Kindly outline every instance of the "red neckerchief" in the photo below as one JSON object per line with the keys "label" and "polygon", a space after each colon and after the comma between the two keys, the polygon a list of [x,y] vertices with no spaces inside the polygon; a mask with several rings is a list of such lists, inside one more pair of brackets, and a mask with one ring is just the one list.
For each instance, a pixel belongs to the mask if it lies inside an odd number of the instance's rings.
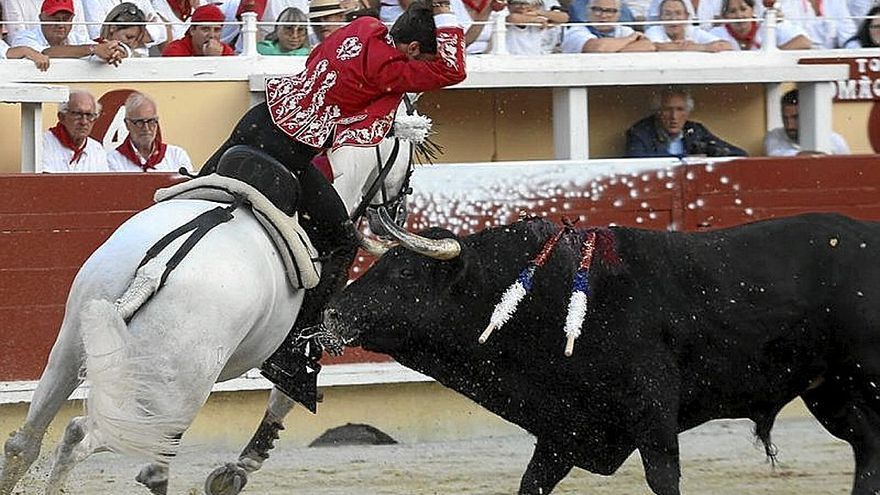
{"label": "red neckerchief", "polygon": [[49,130],[59,141],[64,147],[73,151],[73,156],[69,163],[72,164],[76,163],[83,154],[85,150],[88,140],[88,136],[80,147],[77,147],[73,141],[66,128],[59,122],[57,125],[49,129]]}
{"label": "red neckerchief", "polygon": [[748,48],[760,48],[760,43],[756,42],[755,39],[758,32],[758,25],[754,20],[748,33],[744,35],[741,35],[733,31],[730,24],[724,24],[727,31],[740,45],[742,47],[744,42]]}
{"label": "red neckerchief", "polygon": [[463,0],[463,3],[469,8],[478,13],[483,11],[491,0]]}
{"label": "red neckerchief", "polygon": [[188,19],[191,15],[193,11],[192,6],[190,0],[167,0],[168,5],[169,5],[174,13],[179,19],[184,21]]}
{"label": "red neckerchief", "polygon": [[154,148],[144,164],[142,164],[129,135],[126,138],[116,149],[117,151],[146,172],[149,169],[154,169],[164,158],[168,146],[161,140],[161,137],[158,133],[154,142]]}

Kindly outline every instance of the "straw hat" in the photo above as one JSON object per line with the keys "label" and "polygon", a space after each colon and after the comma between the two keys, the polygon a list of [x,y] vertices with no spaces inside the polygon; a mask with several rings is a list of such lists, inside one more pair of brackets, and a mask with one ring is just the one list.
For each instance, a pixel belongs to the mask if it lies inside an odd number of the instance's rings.
{"label": "straw hat", "polygon": [[309,5],[309,13],[308,15],[309,19],[314,19],[339,13],[345,13],[349,11],[341,6],[340,0],[312,0]]}

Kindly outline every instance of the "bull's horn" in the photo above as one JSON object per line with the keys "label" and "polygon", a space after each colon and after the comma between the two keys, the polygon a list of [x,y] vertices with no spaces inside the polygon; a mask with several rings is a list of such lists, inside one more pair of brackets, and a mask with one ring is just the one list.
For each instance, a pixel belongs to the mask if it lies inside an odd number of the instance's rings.
{"label": "bull's horn", "polygon": [[396,242],[386,242],[368,237],[364,235],[358,230],[357,237],[360,245],[363,249],[374,257],[379,258],[392,248],[399,244]]}
{"label": "bull's horn", "polygon": [[461,246],[457,240],[448,238],[444,239],[430,239],[411,233],[400,227],[391,219],[386,209],[383,207],[378,210],[380,221],[387,231],[405,247],[420,254],[439,260],[448,260],[458,257],[461,251]]}

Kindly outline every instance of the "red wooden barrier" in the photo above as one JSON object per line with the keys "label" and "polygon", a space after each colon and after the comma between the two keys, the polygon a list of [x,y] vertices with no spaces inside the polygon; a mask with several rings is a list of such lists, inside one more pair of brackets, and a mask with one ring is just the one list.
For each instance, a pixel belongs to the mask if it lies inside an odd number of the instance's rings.
{"label": "red wooden barrier", "polygon": [[[154,190],[172,184],[176,176],[159,174],[17,175],[0,175],[0,270],[0,381],[38,379],[61,322],[66,295],[79,266],[124,220],[151,203]],[[584,198],[547,198],[531,213],[557,211],[548,216],[555,221],[563,214],[561,204],[566,203],[565,216],[585,215],[591,225],[615,224],[655,229],[700,230],[719,228],[761,219],[814,211],[835,211],[858,218],[880,220],[880,157],[876,156],[773,159],[747,159],[711,165],[681,165],[670,174],[646,174],[627,185],[613,176],[603,180],[604,192],[597,201]],[[386,357],[357,350],[348,350],[342,359],[328,362],[383,362]],[[478,226],[494,216],[504,205],[481,210]],[[410,224],[421,228],[423,221],[416,216]],[[631,193],[633,188],[639,189],[635,198]]]}

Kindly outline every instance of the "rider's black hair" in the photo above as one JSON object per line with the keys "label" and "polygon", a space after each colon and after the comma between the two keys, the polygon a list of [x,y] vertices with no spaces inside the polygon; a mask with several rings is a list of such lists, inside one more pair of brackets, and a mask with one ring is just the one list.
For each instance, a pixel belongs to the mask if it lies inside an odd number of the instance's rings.
{"label": "rider's black hair", "polygon": [[396,43],[407,44],[413,41],[419,42],[421,53],[435,54],[437,49],[433,9],[430,4],[421,0],[416,0],[411,3],[406,11],[399,17],[390,30],[390,34]]}

